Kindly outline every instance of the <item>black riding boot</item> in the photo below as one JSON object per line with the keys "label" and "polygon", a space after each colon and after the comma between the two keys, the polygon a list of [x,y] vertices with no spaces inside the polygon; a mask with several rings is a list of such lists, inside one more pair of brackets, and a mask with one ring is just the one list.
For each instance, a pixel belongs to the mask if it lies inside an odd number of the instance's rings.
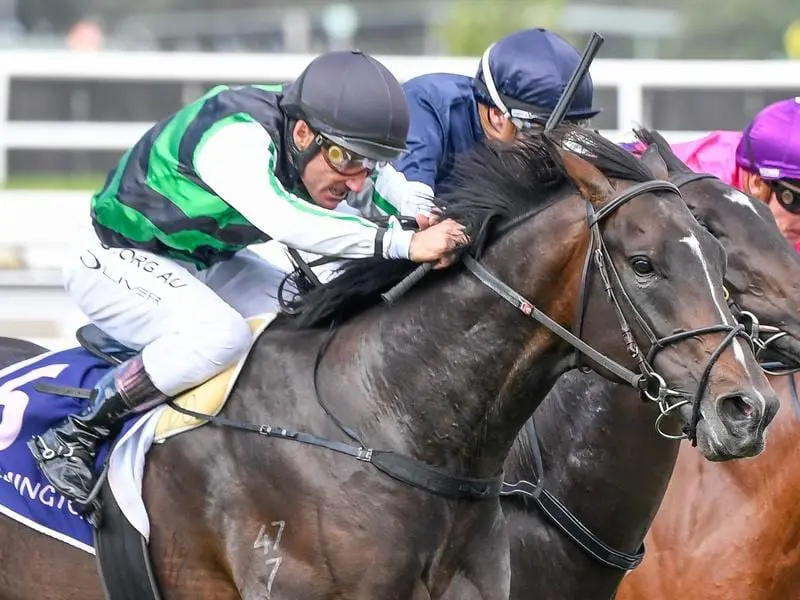
{"label": "black riding boot", "polygon": [[145,371],[139,354],[106,374],[96,385],[87,406],[79,414],[71,415],[41,435],[32,437],[27,444],[42,472],[58,492],[81,505],[87,505],[97,480],[95,461],[99,445],[122,426],[125,419],[135,413],[142,412],[167,400],[166,396],[154,386]]}

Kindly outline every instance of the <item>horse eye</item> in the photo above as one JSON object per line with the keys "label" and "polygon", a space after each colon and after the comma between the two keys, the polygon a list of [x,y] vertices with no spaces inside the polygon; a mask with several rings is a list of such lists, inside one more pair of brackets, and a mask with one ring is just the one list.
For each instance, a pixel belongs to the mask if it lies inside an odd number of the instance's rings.
{"label": "horse eye", "polygon": [[654,270],[651,262],[648,258],[642,257],[634,257],[631,261],[631,265],[633,269],[636,274],[644,276],[653,274]]}

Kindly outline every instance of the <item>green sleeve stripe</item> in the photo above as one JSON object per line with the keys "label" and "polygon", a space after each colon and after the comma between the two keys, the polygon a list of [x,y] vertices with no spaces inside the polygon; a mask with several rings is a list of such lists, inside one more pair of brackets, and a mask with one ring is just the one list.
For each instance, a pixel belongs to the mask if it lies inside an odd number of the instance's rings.
{"label": "green sleeve stripe", "polygon": [[373,184],[372,201],[381,211],[390,216],[397,216],[401,213],[394,205],[389,202],[387,198],[382,195],[378,190],[377,183],[377,174],[373,174],[372,177]]}
{"label": "green sleeve stripe", "polygon": [[381,210],[385,213],[390,216],[396,216],[400,214],[399,210],[398,210],[385,198],[381,195],[376,192],[373,192],[372,199],[373,203]]}

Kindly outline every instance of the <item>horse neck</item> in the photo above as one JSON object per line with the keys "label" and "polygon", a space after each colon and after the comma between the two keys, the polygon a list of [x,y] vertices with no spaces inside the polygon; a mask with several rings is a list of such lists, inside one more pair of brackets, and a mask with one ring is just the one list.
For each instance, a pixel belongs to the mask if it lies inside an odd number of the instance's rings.
{"label": "horse neck", "polygon": [[[632,554],[637,552],[660,503],[674,465],[678,444],[668,440],[655,440],[651,433],[656,412],[642,403],[628,388],[618,387],[596,375],[571,371],[561,377],[534,416],[544,466],[543,487],[565,505],[570,512],[602,541],[614,549]],[[509,533],[512,548],[526,548],[513,556],[515,579],[512,597],[523,598],[522,590],[550,588],[559,598],[610,598],[620,584],[624,571],[609,568],[592,558],[547,519],[532,500],[514,497],[503,497],[503,511],[512,525]],[[506,461],[505,480],[511,482],[521,480],[536,481],[532,447],[536,441],[525,427]]]}
{"label": "horse neck", "polygon": [[648,540],[649,566],[631,575],[631,581],[623,584],[621,598],[645,597],[653,582],[662,578],[664,582],[657,587],[664,597],[680,597],[680,593],[697,589],[695,582],[706,582],[710,576],[717,592],[714,598],[731,597],[723,593],[734,588],[716,585],[722,581],[743,591],[735,597],[750,600],[781,600],[792,597],[800,584],[800,571],[797,567],[797,540],[800,536],[800,508],[797,501],[797,490],[800,485],[800,446],[797,442],[800,426],[788,387],[788,377],[770,377],[770,382],[781,397],[781,408],[770,426],[767,448],[757,459],[734,460],[724,463],[711,463],[688,445],[682,446],[678,463]]}
{"label": "horse neck", "polygon": [[[498,473],[516,435],[562,370],[559,363],[569,350],[547,331],[539,328],[465,270],[438,285],[426,286],[389,311],[382,311],[375,321],[366,318],[341,331],[339,343],[356,351],[351,363],[360,371],[366,410],[360,409],[361,430],[371,439],[391,440],[406,453],[460,473],[481,477]],[[570,327],[580,280],[584,249],[588,243],[583,206],[574,204],[575,211],[549,211],[511,232],[489,250],[483,263],[499,277],[561,323]]]}
{"label": "horse neck", "polygon": [[[674,467],[679,444],[658,435],[653,426],[658,411],[649,403],[643,403],[632,388],[611,383],[596,374],[571,371],[561,377],[534,416],[535,427],[542,453],[544,466],[543,484],[585,525],[603,541],[617,550],[634,553],[638,550],[663,498]],[[506,463],[506,479],[513,482],[521,479],[535,481],[535,470],[531,459],[534,440],[526,427],[515,444]],[[525,524],[512,535],[538,539],[542,530],[552,530],[534,503],[514,503],[529,516],[516,522]],[[549,545],[547,551],[549,561],[558,556],[569,562],[558,567],[568,568],[573,564],[585,566],[585,555],[570,539],[560,533],[554,536],[564,551],[554,553]],[[609,569],[598,562],[590,561],[595,568],[590,574],[599,579],[593,583],[615,589],[624,572]],[[544,558],[533,552],[529,559],[531,563]]]}
{"label": "horse neck", "polygon": [[[758,532],[781,530],[783,534],[800,535],[800,511],[797,507],[796,494],[800,484],[800,469],[796,468],[800,460],[800,445],[798,441],[800,422],[798,400],[794,398],[790,386],[790,377],[794,378],[796,385],[800,386],[800,375],[770,376],[770,383],[781,398],[781,407],[774,421],[770,426],[768,440],[764,453],[755,460],[737,460],[718,465],[703,463],[703,471],[710,471],[716,466],[719,470],[719,479],[724,478],[735,491],[724,498],[697,497],[697,501],[711,507],[725,506],[724,512],[729,513],[734,509],[736,498],[744,505],[748,503],[752,507],[758,507],[759,514],[763,514],[765,518],[742,526]],[[771,512],[775,518],[768,517]]]}

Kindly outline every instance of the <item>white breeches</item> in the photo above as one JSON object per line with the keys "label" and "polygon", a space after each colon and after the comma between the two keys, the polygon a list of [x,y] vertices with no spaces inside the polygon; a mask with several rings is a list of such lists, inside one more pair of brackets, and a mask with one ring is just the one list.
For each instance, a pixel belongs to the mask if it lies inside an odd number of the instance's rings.
{"label": "white breeches", "polygon": [[[142,352],[144,366],[154,385],[164,393],[173,396],[205,381],[236,362],[246,351],[251,341],[251,333],[245,319],[253,315],[279,311],[277,289],[285,274],[293,269],[282,245],[271,242],[262,246],[260,256],[248,249],[229,259],[200,272],[192,265],[140,250],[112,248],[105,249],[90,226],[80,233],[77,244],[65,258],[64,275],[66,289],[88,319],[119,342]],[[329,271],[337,266],[332,264],[323,267]]]}

